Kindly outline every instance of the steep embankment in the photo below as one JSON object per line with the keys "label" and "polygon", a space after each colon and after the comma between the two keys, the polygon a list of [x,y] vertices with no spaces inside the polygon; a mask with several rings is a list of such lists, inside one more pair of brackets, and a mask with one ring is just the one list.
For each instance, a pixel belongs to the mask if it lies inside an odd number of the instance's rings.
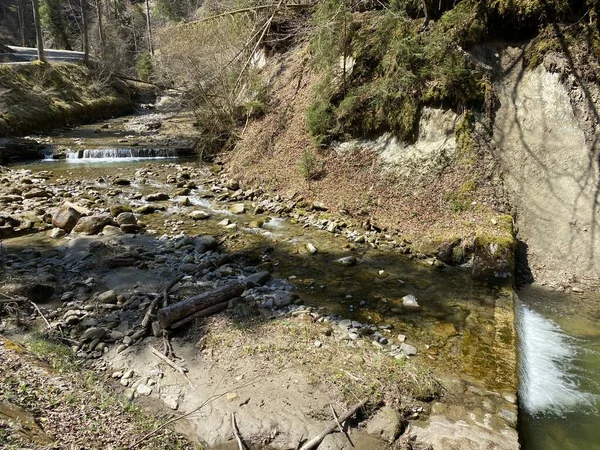
{"label": "steep embankment", "polygon": [[17,65],[0,65],[0,137],[21,135],[45,129],[94,120],[125,113],[131,110],[133,105],[130,91],[126,85],[96,71],[77,64],[47,64],[34,63]]}

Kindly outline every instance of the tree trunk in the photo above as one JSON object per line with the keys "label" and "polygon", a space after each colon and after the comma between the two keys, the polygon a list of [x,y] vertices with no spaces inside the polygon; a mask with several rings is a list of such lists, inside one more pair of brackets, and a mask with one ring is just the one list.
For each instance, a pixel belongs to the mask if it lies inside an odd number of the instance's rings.
{"label": "tree trunk", "polygon": [[35,27],[36,35],[36,40],[38,56],[38,61],[45,62],[44,48],[43,43],[43,37],[41,27],[39,5],[39,0],[32,0],[33,11]]}
{"label": "tree trunk", "polygon": [[167,329],[173,324],[199,311],[227,301],[242,294],[246,288],[245,282],[235,282],[221,287],[209,292],[201,294],[159,310],[158,313],[158,321],[163,329]]}
{"label": "tree trunk", "polygon": [[83,30],[82,31],[83,44],[84,58],[84,63],[88,64],[89,60],[89,42],[88,29],[87,6],[87,0],[80,0],[81,9],[82,25]]}
{"label": "tree trunk", "polygon": [[95,0],[95,4],[96,8],[97,18],[101,48],[101,52],[104,53],[105,51],[105,35],[102,17],[102,9],[101,0]]}
{"label": "tree trunk", "polygon": [[150,11],[149,0],[146,0],[146,16],[147,20],[148,38],[148,48],[150,55],[154,56],[153,42]]}
{"label": "tree trunk", "polygon": [[25,21],[24,17],[25,17],[24,5],[23,0],[20,0],[20,1],[17,6],[18,18],[19,22],[19,26],[21,41],[21,46],[26,47]]}

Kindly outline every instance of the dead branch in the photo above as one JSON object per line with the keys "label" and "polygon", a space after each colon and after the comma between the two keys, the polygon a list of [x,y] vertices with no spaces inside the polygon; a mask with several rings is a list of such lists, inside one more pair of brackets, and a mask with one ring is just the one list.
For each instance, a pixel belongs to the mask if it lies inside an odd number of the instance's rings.
{"label": "dead branch", "polygon": [[343,428],[340,422],[332,404],[330,404],[330,408],[335,421],[337,423],[340,433],[342,433],[347,439],[351,447],[355,447],[350,438]]}
{"label": "dead branch", "polygon": [[159,299],[159,297],[156,297],[151,303],[146,312],[143,319],[141,324],[142,328],[147,328],[147,327],[150,323],[154,311],[158,305]]}
{"label": "dead branch", "polygon": [[186,373],[187,371],[188,370],[176,364],[163,354],[155,348],[153,346],[149,346],[153,354],[167,364],[173,369],[181,374],[187,378]]}
{"label": "dead branch", "polygon": [[341,416],[339,421],[334,421],[329,425],[318,435],[304,444],[299,450],[311,450],[315,448],[322,442],[325,437],[335,430],[339,423],[343,423],[351,417],[361,408],[365,406],[368,400],[366,398],[351,408],[348,412]]}
{"label": "dead branch", "polygon": [[235,412],[232,412],[232,426],[234,435],[237,441],[239,450],[246,450],[246,448],[241,438],[237,425],[235,416]]}

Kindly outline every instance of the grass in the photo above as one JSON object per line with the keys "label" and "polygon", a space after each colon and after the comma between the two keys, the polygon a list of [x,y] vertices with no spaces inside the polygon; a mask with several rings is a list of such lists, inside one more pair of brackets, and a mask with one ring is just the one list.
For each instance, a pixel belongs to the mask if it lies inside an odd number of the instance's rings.
{"label": "grass", "polygon": [[[227,358],[251,358],[261,360],[265,371],[279,372],[291,368],[302,371],[313,386],[341,392],[345,400],[350,402],[367,397],[374,403],[381,401],[402,408],[415,400],[429,400],[440,395],[441,387],[429,373],[413,364],[408,359],[395,359],[372,346],[368,340],[340,341],[330,335],[332,325],[325,323],[314,323],[297,318],[265,322],[258,319],[241,325],[225,318],[214,318],[219,324],[209,326],[207,346],[228,353]],[[315,345],[316,340],[323,342],[319,349]]]}
{"label": "grass", "polygon": [[0,65],[0,136],[20,135],[39,130],[92,120],[130,111],[132,107],[129,90],[124,85],[81,65],[63,63],[57,64],[36,63],[20,65]]}

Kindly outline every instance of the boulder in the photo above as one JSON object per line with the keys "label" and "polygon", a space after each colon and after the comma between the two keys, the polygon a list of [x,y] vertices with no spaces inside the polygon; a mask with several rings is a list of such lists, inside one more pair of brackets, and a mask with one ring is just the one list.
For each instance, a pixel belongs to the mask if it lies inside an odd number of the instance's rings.
{"label": "boulder", "polygon": [[2,286],[2,292],[11,296],[19,296],[24,297],[35,303],[46,303],[53,295],[56,289],[52,286],[47,284],[37,283],[26,283],[28,284],[15,283]]}
{"label": "boulder", "polygon": [[111,224],[112,220],[111,216],[105,215],[94,215],[80,218],[76,225],[72,230],[73,232],[78,233],[89,235],[97,234],[107,225]]}
{"label": "boulder", "polygon": [[116,304],[117,302],[117,295],[114,290],[110,290],[102,293],[98,296],[98,301],[104,304]]}
{"label": "boulder", "polygon": [[77,210],[72,207],[68,205],[62,205],[54,214],[52,217],[52,225],[58,228],[63,229],[66,233],[71,232],[81,218],[81,214]]}
{"label": "boulder", "polygon": [[199,253],[203,253],[207,251],[216,249],[218,245],[218,241],[212,236],[196,236],[193,240],[194,245],[196,249]]}
{"label": "boulder", "polygon": [[366,430],[367,434],[380,438],[391,444],[396,440],[401,433],[403,427],[402,422],[402,418],[398,411],[388,406],[384,406],[378,411],[372,419],[370,419],[366,426]]}
{"label": "boulder", "polygon": [[122,212],[116,217],[116,221],[119,226],[121,226],[125,224],[132,225],[138,224],[134,214],[130,212]]}
{"label": "boulder", "polygon": [[417,297],[411,294],[407,295],[402,298],[403,307],[407,309],[416,310],[421,309],[421,306],[418,304]]}
{"label": "boulder", "polygon": [[333,262],[338,265],[347,267],[356,265],[357,263],[357,258],[353,256],[346,256],[348,257],[343,257],[336,260]]}

